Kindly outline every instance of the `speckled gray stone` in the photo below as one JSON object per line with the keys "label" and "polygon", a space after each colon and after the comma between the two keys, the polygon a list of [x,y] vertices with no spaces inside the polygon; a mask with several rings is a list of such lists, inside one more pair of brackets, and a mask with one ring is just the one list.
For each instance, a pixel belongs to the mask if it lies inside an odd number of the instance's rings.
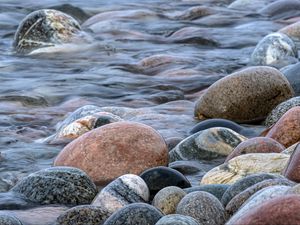
{"label": "speckled gray stone", "polygon": [[91,206],[92,205],[88,205],[84,206],[79,206],[72,208],[68,210],[58,217],[55,225],[68,225],[72,224],[81,225],[102,225],[111,214],[101,207]]}
{"label": "speckled gray stone", "polygon": [[204,191],[209,193],[213,195],[219,199],[221,201],[223,195],[230,186],[231,185],[225,184],[210,184],[206,185],[194,186],[189,188],[185,188],[184,191],[188,194],[197,191]]}
{"label": "speckled gray stone", "polygon": [[180,202],[177,207],[176,213],[179,214],[190,216],[197,220],[199,224],[208,225],[222,225],[226,222],[226,217],[225,210],[220,202],[216,197],[209,193],[200,191],[196,191],[186,195]]}
{"label": "speckled gray stone", "polygon": [[92,205],[101,207],[106,210],[111,214],[123,207],[129,204],[134,203],[142,202],[143,203],[149,201],[149,190],[147,185],[143,179],[136,175],[130,174],[126,174],[116,179],[110,183],[97,195],[93,201]]}
{"label": "speckled gray stone", "polygon": [[161,210],[165,215],[172,214],[176,212],[176,208],[181,199],[186,195],[185,190],[184,192],[181,188],[174,186],[170,186],[160,190],[155,196],[152,202],[152,205]]}
{"label": "speckled gray stone", "polygon": [[167,215],[161,218],[155,225],[200,225],[195,219],[189,216],[187,216],[176,214],[170,214],[172,215]]}
{"label": "speckled gray stone", "polygon": [[297,48],[293,41],[286,35],[282,33],[273,33],[266,36],[258,43],[251,56],[251,61],[253,65],[269,65],[281,63],[281,61],[285,60],[288,58],[297,58],[298,56]]}
{"label": "speckled gray stone", "polygon": [[97,193],[97,189],[95,185],[87,175],[82,171],[76,168],[68,167],[54,167],[46,169],[31,174],[23,179],[14,186],[10,191],[19,193],[23,195],[31,201],[41,204],[68,204],[72,205],[85,204],[90,204],[93,199]]}
{"label": "speckled gray stone", "polygon": [[160,218],[164,216],[159,210],[152,206],[144,203],[134,203],[124,207],[117,211],[107,219],[104,225],[155,225],[155,224]]}
{"label": "speckled gray stone", "polygon": [[247,139],[230,129],[221,127],[214,128],[210,128],[196,133],[190,136],[179,143],[174,149],[169,152],[170,161],[185,160],[196,160],[200,161],[204,159],[205,160],[210,160],[216,158],[225,157],[231,153],[232,151],[238,144]]}
{"label": "speckled gray stone", "polygon": [[0,215],[0,224],[3,225],[23,225],[21,221],[15,217],[8,215]]}

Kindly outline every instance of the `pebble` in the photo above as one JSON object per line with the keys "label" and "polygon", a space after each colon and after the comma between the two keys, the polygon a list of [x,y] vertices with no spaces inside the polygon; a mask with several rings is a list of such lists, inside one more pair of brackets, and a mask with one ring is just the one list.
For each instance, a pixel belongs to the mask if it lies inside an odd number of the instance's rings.
{"label": "pebble", "polygon": [[234,0],[228,7],[228,8],[237,10],[250,11],[250,12],[257,11],[261,8],[269,4],[270,3],[276,1],[274,0]]}
{"label": "pebble", "polygon": [[299,15],[300,3],[299,1],[295,0],[278,0],[274,2],[270,4],[269,4],[260,10],[259,11],[260,14],[271,17],[273,20],[280,19],[285,19],[294,17]]}
{"label": "pebble", "polygon": [[[281,70],[285,77],[287,78],[295,93],[295,96],[299,96],[300,94],[300,63],[296,63],[283,68]],[[298,102],[297,104],[296,101],[294,106],[298,106]]]}
{"label": "pebble", "polygon": [[170,137],[172,138],[168,138],[165,140],[168,147],[169,152],[170,151],[175,147],[176,147],[176,145],[180,143],[183,139],[179,137]]}
{"label": "pebble", "polygon": [[155,225],[158,220],[162,217],[164,216],[159,210],[152,206],[144,203],[134,203],[124,207],[117,211],[108,218],[104,224],[105,225]]}
{"label": "pebble", "polygon": [[286,34],[288,36],[295,41],[299,41],[300,39],[300,22],[296,22],[294,23],[284,27],[278,31],[278,32]]}
{"label": "pebble", "polygon": [[175,161],[170,163],[169,163],[168,167],[169,167],[176,170],[181,173],[185,175],[186,174],[194,174],[200,172],[204,172],[204,169],[201,168],[201,164],[196,161]]}
{"label": "pebble", "polygon": [[277,69],[263,66],[258,66],[256,67],[250,67],[234,73],[223,78],[217,81],[209,87],[196,103],[194,112],[195,116],[201,120],[212,118],[219,118],[231,120],[240,123],[245,123],[259,121],[263,120],[274,107],[280,103],[292,97],[293,97],[293,90],[286,78]]}
{"label": "pebble", "polygon": [[288,163],[284,171],[283,172],[284,176],[290,180],[297,182],[300,182],[299,164],[300,162],[300,147],[298,144],[297,146],[291,155]]}
{"label": "pebble", "polygon": [[138,174],[146,169],[158,166],[163,166],[168,164],[168,150],[165,142],[158,132],[149,126],[140,123],[132,122],[117,122],[102,126],[87,133],[81,136],[70,143],[61,151],[55,160],[54,165],[57,166],[73,166],[81,169],[87,173],[97,185],[103,185],[122,175],[127,173]]}
{"label": "pebble", "polygon": [[228,156],[236,146],[248,138],[246,138],[230,129],[221,127],[217,127],[215,128],[211,128],[201,131],[190,136],[179,143],[174,149],[169,152],[169,157],[170,161],[183,160],[195,160],[199,161],[204,160],[209,160],[217,158],[224,157]]}
{"label": "pebble", "polygon": [[225,211],[222,205],[218,199],[213,195],[206,192],[201,191],[197,191],[186,195],[179,203],[177,207],[176,213],[192,217],[197,220],[199,224],[203,224],[203,225],[207,224],[222,225],[226,222],[226,216]]}
{"label": "pebble", "polygon": [[155,225],[200,225],[195,219],[189,216],[186,216],[177,214],[173,214],[171,215],[167,215],[162,217]]}
{"label": "pebble", "polygon": [[190,183],[185,176],[176,170],[167,167],[163,167],[161,166],[159,167],[155,167],[147,170],[141,173],[140,176],[145,182],[149,188],[150,192],[150,200],[152,200],[155,195],[162,189],[169,186],[176,186],[182,188],[192,187]]}
{"label": "pebble", "polygon": [[109,184],[103,189],[100,192],[95,198],[91,205],[100,207],[111,214],[123,207],[132,203],[136,203],[140,202],[144,203],[149,201],[149,190],[147,185],[142,178],[136,175],[130,174],[126,174],[116,179]]}
{"label": "pebble", "polygon": [[11,190],[13,192],[19,193],[24,196],[29,200],[36,203],[43,204],[68,204],[73,205],[86,204],[90,204],[97,193],[97,190],[95,185],[87,175],[82,171],[76,168],[68,167],[52,167],[33,173],[19,181]]}
{"label": "pebble", "polygon": [[188,194],[197,191],[202,191],[207,192],[213,195],[221,201],[222,197],[227,190],[230,186],[231,185],[223,184],[210,184],[206,185],[194,186],[189,188],[185,188],[184,191]]}
{"label": "pebble", "polygon": [[285,147],[276,141],[270,138],[262,137],[255,137],[242,142],[236,147],[226,159],[225,162],[237,156],[250,153],[279,153],[286,149],[285,148]]}
{"label": "pebble", "polygon": [[0,215],[0,224],[3,225],[23,225],[23,224],[20,220],[15,217],[7,215]]}
{"label": "pebble", "polygon": [[280,174],[284,169],[287,164],[289,159],[289,155],[280,153],[251,153],[244,155],[238,156],[219,166],[214,168],[206,173],[202,179],[200,184],[231,184],[244,177],[246,177],[252,174],[259,173],[269,173]]}
{"label": "pebble", "polygon": [[285,149],[282,153],[284,154],[291,155],[294,151],[299,143],[298,141],[297,143],[296,143],[289,147]]}

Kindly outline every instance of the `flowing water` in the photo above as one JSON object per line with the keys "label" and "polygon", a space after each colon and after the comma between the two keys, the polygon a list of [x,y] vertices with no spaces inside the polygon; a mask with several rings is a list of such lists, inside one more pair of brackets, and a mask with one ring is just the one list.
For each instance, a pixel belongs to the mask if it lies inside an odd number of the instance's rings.
{"label": "flowing water", "polygon": [[[54,158],[64,146],[45,144],[38,141],[55,133],[55,125],[63,120],[67,114],[84,105],[91,104],[102,107],[109,106],[127,107],[140,109],[141,113],[133,119],[154,126],[165,138],[174,137],[186,137],[189,131],[197,122],[193,117],[193,105],[204,89],[223,76],[248,65],[250,56],[257,42],[266,34],[276,31],[285,25],[279,21],[273,21],[254,13],[228,9],[229,0],[142,0],[81,1],[77,0],[68,1],[48,0],[38,1],[0,0],[0,173],[1,182],[7,183],[8,188],[26,174],[51,166]],[[31,12],[42,8],[55,8],[70,14],[82,24],[82,28],[94,38],[93,43],[86,47],[70,50],[66,45],[63,52],[56,52],[24,56],[13,53],[12,45],[14,34],[20,21]],[[103,13],[94,21],[83,22],[97,13]]]}

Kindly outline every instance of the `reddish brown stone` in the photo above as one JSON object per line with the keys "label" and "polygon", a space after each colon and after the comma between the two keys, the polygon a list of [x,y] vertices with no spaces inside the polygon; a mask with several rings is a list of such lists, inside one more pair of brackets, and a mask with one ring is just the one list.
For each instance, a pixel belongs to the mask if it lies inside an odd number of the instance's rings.
{"label": "reddish brown stone", "polygon": [[248,212],[243,215],[238,219],[233,222],[229,221],[226,225],[271,225],[269,224],[276,225],[300,225],[300,213],[299,215],[300,207],[300,195],[287,195],[285,196],[277,197],[273,199],[269,200],[257,207],[255,207]]}
{"label": "reddish brown stone", "polygon": [[278,121],[270,130],[266,136],[267,137],[274,139],[285,146],[286,148],[294,144],[299,141],[300,141],[300,106],[296,106],[287,111]]}
{"label": "reddish brown stone", "polygon": [[57,157],[54,163],[55,166],[71,166],[79,168],[86,172],[93,180],[97,185],[103,185],[124,174],[139,174],[143,171],[149,168],[159,166],[165,166],[168,162],[168,151],[167,146],[163,138],[151,127],[140,123],[130,122],[117,122],[100,127],[89,132],[74,140],[63,149]]}
{"label": "reddish brown stone", "polygon": [[300,147],[298,144],[297,146],[290,157],[290,158],[286,167],[283,173],[283,175],[289,179],[298,183],[300,182],[300,168],[299,170],[300,164]]}
{"label": "reddish brown stone", "polygon": [[253,153],[279,153],[286,149],[285,148],[285,147],[276,141],[270,138],[262,137],[255,137],[242,142],[236,147],[226,159],[226,161],[228,161],[233,158],[240,155],[244,154]]}

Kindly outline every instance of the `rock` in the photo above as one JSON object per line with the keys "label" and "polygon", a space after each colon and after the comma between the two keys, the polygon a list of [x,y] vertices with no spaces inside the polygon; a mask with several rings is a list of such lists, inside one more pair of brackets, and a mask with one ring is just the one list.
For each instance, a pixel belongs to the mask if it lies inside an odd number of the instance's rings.
{"label": "rock", "polygon": [[236,147],[226,159],[225,162],[226,162],[235,157],[241,155],[251,153],[279,153],[286,149],[285,148],[285,147],[276,141],[270,138],[262,137],[255,137],[242,142]]}
{"label": "rock", "polygon": [[225,223],[226,219],[225,211],[222,205],[218,199],[214,196],[206,192],[198,191],[186,195],[179,203],[177,207],[176,213],[192,217],[197,220],[199,224],[211,224],[220,225]]}
{"label": "rock", "polygon": [[152,200],[155,195],[162,189],[169,186],[176,186],[182,188],[192,187],[190,183],[185,176],[176,170],[166,167],[155,167],[150,169],[149,169],[141,173],[140,176],[145,182],[149,188],[150,192],[150,200]]}
{"label": "rock", "polygon": [[206,185],[194,186],[189,188],[185,188],[184,191],[188,194],[197,191],[202,191],[207,192],[213,195],[221,201],[223,195],[230,186],[231,185],[221,184],[210,184]]}
{"label": "rock", "polygon": [[155,225],[155,224],[163,215],[159,210],[152,206],[144,203],[134,203],[124,207],[117,211],[107,219],[104,225]]}
{"label": "rock", "polygon": [[300,39],[300,22],[295,22],[297,23],[294,23],[284,27],[277,32],[283,33],[290,37],[292,39],[296,41],[299,41]]}
{"label": "rock", "polygon": [[0,215],[0,224],[3,225],[23,225],[21,221],[18,219],[12,216],[6,215]]}
{"label": "rock", "polygon": [[289,194],[300,194],[300,185],[298,184],[290,188],[287,192]]}
{"label": "rock", "polygon": [[231,120],[240,123],[245,123],[263,120],[274,107],[280,103],[294,96],[292,88],[285,77],[277,70],[273,68],[260,66],[258,67],[250,67],[227,76],[217,81],[209,87],[196,103],[194,113],[199,119],[220,118]]}
{"label": "rock", "polygon": [[285,19],[294,17],[299,16],[300,2],[296,0],[278,0],[266,6],[259,11],[260,14],[271,17],[274,20],[281,19]]}
{"label": "rock", "polygon": [[[299,96],[300,94],[300,63],[298,63],[282,68],[282,72],[286,78],[287,78],[295,93],[295,96]],[[298,107],[298,102],[297,105]],[[295,104],[294,106],[296,106]]]}
{"label": "rock", "polygon": [[199,225],[199,223],[193,218],[189,216],[186,216],[177,214],[173,214],[171,215],[167,215],[162,217],[155,225]]}
{"label": "rock", "polygon": [[269,114],[264,123],[265,125],[269,127],[276,123],[287,111],[294,107],[299,106],[300,106],[300,97],[293,97],[295,98],[288,99],[288,100],[281,103],[274,108]]}
{"label": "rock", "polygon": [[299,182],[300,180],[299,166],[300,160],[300,147],[298,144],[297,146],[291,155],[288,163],[284,171],[283,172],[284,176],[290,180],[297,182]]}
{"label": "rock", "polygon": [[162,189],[156,194],[151,204],[160,210],[166,215],[170,214],[174,214],[176,210],[176,208],[181,199],[186,195],[185,190],[184,192],[181,188],[174,186],[170,186]]}
{"label": "rock", "polygon": [[132,122],[117,122],[102,126],[83,135],[67,145],[58,155],[54,163],[55,166],[73,166],[81,169],[86,172],[93,180],[96,184],[103,185],[124,174],[129,173],[138,174],[146,169],[157,166],[167,165],[168,161],[168,150],[164,139],[152,128],[143,124]]}
{"label": "rock", "polygon": [[143,203],[149,201],[149,190],[147,185],[142,178],[136,175],[131,174],[127,174],[120,177],[113,181],[109,184],[97,195],[93,201],[92,205],[100,207],[111,214],[123,207],[129,204],[134,203],[142,202]]}
{"label": "rock", "polygon": [[72,224],[81,225],[102,225],[105,221],[110,215],[106,210],[98,206],[94,206],[86,205],[84,206],[78,206],[70,209],[65,212],[58,217],[55,225],[68,225]]}
{"label": "rock", "polygon": [[240,143],[247,139],[242,136],[228,128],[217,127],[215,128],[210,128],[199,132],[185,139],[178,144],[174,149],[169,152],[170,161],[183,160],[199,160],[197,161],[206,160],[210,160],[216,158],[225,157],[230,154],[235,147]]}
{"label": "rock", "polygon": [[174,169],[183,174],[192,174],[200,172],[204,172],[205,171],[201,168],[201,164],[195,161],[173,161],[175,162],[171,162],[169,165],[170,168]]}
{"label": "rock", "polygon": [[247,11],[254,12],[263,7],[269,4],[270,3],[274,2],[276,0],[234,0],[228,7],[228,8],[233,9]]}
{"label": "rock", "polygon": [[297,143],[293,144],[293,145],[286,149],[282,152],[284,154],[291,155],[294,151],[299,143],[298,141]]}
{"label": "rock", "polygon": [[84,172],[76,168],[66,167],[54,167],[46,169],[31,174],[23,179],[14,186],[11,190],[13,192],[19,193],[24,196],[31,201],[36,203],[43,204],[68,204],[72,205],[85,204],[90,204],[93,199],[97,193],[96,186]]}
{"label": "rock", "polygon": [[168,149],[169,151],[173,149],[175,147],[177,147],[175,146],[183,140],[183,139],[179,137],[171,137],[173,138],[168,138],[165,140],[168,147]]}
{"label": "rock", "polygon": [[300,106],[296,106],[287,111],[277,122],[269,131],[266,136],[275,140],[283,145],[287,148],[292,145],[299,141],[300,141]]}
{"label": "rock", "polygon": [[253,153],[249,154],[238,156],[219,166],[214,168],[205,174],[201,181],[201,184],[231,184],[235,182],[239,179],[255,173],[269,173],[280,174],[283,170],[289,160],[289,156],[285,154],[279,153]]}

